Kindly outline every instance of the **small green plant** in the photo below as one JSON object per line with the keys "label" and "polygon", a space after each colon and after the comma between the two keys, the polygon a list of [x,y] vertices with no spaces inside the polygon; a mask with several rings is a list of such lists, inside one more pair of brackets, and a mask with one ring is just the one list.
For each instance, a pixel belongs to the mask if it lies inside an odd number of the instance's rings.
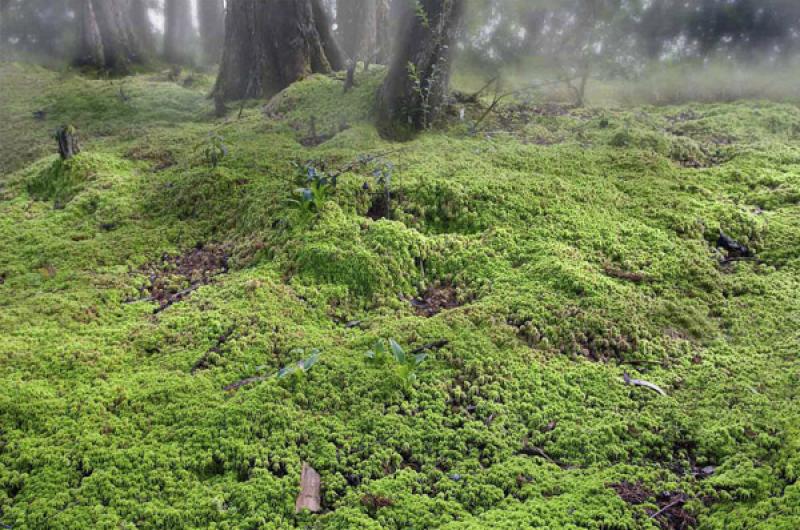
{"label": "small green plant", "polygon": [[195,146],[195,152],[201,151],[205,162],[209,167],[216,168],[219,164],[228,154],[228,149],[222,136],[217,133],[213,132],[208,135],[206,140],[199,143]]}
{"label": "small green plant", "polygon": [[381,339],[377,340],[372,347],[366,354],[367,359],[372,363],[382,366],[392,363],[392,369],[395,380],[406,390],[410,388],[416,381],[418,368],[422,365],[427,358],[428,353],[409,354],[393,339],[389,338],[388,341]]}
{"label": "small green plant", "polygon": [[294,190],[294,197],[287,202],[308,214],[315,214],[320,212],[325,204],[335,192],[338,177],[329,175],[323,170],[318,170],[315,165],[310,164],[305,166],[298,166],[298,180],[301,187]]}
{"label": "small green plant", "polygon": [[294,350],[290,353],[304,356],[308,354],[307,358],[285,367],[279,370],[277,374],[277,379],[285,379],[294,376],[298,376],[304,374],[310,370],[313,366],[317,364],[321,355],[321,351],[319,349],[315,348],[307,352],[305,349],[300,348]]}
{"label": "small green plant", "polygon": [[439,69],[437,64],[433,64],[431,72],[427,80],[423,80],[419,72],[417,67],[413,62],[409,62],[407,66],[408,75],[413,84],[412,89],[419,99],[421,116],[421,122],[420,124],[423,129],[429,129],[432,124],[431,118],[435,110],[431,102],[433,98],[437,83],[439,82]]}
{"label": "small green plant", "polygon": [[422,3],[418,0],[411,0],[414,4],[415,14],[424,28],[430,28],[430,22],[427,11]]}
{"label": "small green plant", "polygon": [[381,195],[381,199],[384,203],[385,213],[386,218],[391,219],[391,192],[392,178],[394,167],[392,163],[388,162],[380,166],[376,167],[373,171],[373,178],[374,176],[378,188]]}

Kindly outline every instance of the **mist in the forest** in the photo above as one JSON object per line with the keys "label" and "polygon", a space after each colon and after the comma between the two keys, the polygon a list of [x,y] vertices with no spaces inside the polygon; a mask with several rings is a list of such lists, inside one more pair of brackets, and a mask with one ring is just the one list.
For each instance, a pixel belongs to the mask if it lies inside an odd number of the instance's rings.
{"label": "mist in the forest", "polygon": [[[495,91],[518,91],[532,97],[568,101],[578,104],[643,103],[663,104],[694,100],[705,101],[759,98],[790,100],[800,99],[800,88],[796,88],[797,53],[800,48],[800,3],[790,0],[465,0],[455,42],[447,50],[454,55],[453,84],[459,90],[478,90],[491,81]],[[35,60],[55,67],[97,67],[123,73],[133,64],[160,64],[214,70],[223,58],[225,12],[243,2],[216,0],[110,0],[94,10],[114,9],[122,12],[131,26],[110,28],[125,42],[106,44],[100,60],[98,44],[87,38],[87,0],[0,0],[0,42],[3,60]],[[343,54],[337,68],[345,69],[348,63],[389,64],[395,43],[402,38],[398,11],[414,0],[314,0],[314,9],[326,11],[325,22]],[[285,2],[271,1],[270,11],[277,20]],[[111,57],[109,51],[128,47],[128,57]],[[101,20],[103,15],[93,12],[88,20]],[[108,33],[98,26],[97,35]]]}

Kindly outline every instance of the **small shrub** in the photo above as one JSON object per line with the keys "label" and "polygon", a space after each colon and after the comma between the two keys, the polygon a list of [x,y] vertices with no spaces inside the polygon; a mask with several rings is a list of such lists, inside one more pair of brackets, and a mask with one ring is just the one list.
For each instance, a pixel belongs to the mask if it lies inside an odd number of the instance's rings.
{"label": "small shrub", "polygon": [[202,151],[204,161],[209,167],[216,168],[219,164],[228,154],[228,149],[222,136],[216,133],[212,132],[204,142],[198,143],[195,147],[195,152]]}
{"label": "small shrub", "polygon": [[372,348],[366,354],[367,359],[378,366],[390,368],[394,382],[405,390],[410,389],[417,379],[417,371],[427,358],[427,353],[407,354],[403,348],[393,339],[386,341],[382,339],[377,340]]}
{"label": "small shrub", "polygon": [[287,202],[296,207],[306,214],[316,214],[320,212],[325,204],[335,192],[337,181],[337,177],[328,174],[311,164],[304,166],[298,166],[298,180],[301,187],[294,190],[294,197]]}

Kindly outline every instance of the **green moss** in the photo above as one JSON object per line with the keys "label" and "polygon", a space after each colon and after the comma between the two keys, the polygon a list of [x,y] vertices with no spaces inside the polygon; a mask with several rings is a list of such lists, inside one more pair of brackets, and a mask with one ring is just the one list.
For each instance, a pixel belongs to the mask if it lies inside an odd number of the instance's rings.
{"label": "green moss", "polygon": [[[11,128],[0,126],[4,149],[0,218],[0,522],[18,528],[645,528],[654,528],[660,493],[683,491],[700,528],[796,528],[800,522],[798,508],[797,291],[800,286],[800,155],[793,107],[766,103],[540,112],[503,109],[510,121],[492,118],[474,135],[461,123],[399,145],[382,142],[368,119],[382,71],[359,75],[359,87],[343,96],[341,80],[318,75],[295,85],[267,105],[267,117],[255,103],[245,105],[240,119],[212,121],[202,87],[187,89],[146,74],[122,81],[131,101],[119,101],[119,85],[73,77],[38,98],[30,86],[56,84],[58,75],[25,65],[1,66],[16,116],[47,101],[53,122],[15,122],[21,137],[36,138],[32,151],[21,148]],[[194,249],[200,243],[226,243],[232,270],[154,315],[147,264]],[[394,338],[408,351],[437,342],[409,390],[390,385],[386,369],[366,363],[364,354],[378,338]],[[308,161],[343,174],[321,211],[303,214],[287,202],[296,187],[294,163]],[[294,515],[294,501],[304,460],[323,475],[325,513]],[[83,154],[66,163],[53,160],[47,126],[74,121],[84,134]],[[426,319],[407,301],[440,285],[454,286],[458,304]],[[372,170],[393,163],[391,219],[368,216],[378,191]],[[720,265],[719,230],[752,247],[757,259]],[[194,147],[212,132],[222,137],[230,153],[213,169]],[[314,348],[322,350],[320,361],[302,377],[279,379],[273,375]],[[627,504],[611,486],[623,481],[641,484],[655,495],[638,504]],[[623,383],[622,373],[660,385],[668,396]],[[306,148],[312,116],[324,142]],[[264,378],[231,392],[223,388],[250,377]]]}

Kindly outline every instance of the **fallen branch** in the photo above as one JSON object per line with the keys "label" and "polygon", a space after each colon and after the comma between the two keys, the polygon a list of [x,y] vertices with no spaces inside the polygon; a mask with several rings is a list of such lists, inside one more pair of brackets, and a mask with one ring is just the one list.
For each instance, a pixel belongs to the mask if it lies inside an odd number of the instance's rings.
{"label": "fallen branch", "polygon": [[654,519],[661,515],[670,509],[678,505],[685,504],[687,500],[685,497],[681,497],[676,500],[670,503],[659,510],[649,517],[650,519]]}
{"label": "fallen branch", "polygon": [[663,396],[667,396],[666,392],[658,386],[654,384],[647,381],[636,379],[631,378],[626,371],[623,376],[623,379],[626,384],[636,386],[647,388],[656,392]]}
{"label": "fallen branch", "polygon": [[245,386],[252,384],[266,381],[270,376],[254,376],[236,382],[228,385],[223,389],[226,391],[235,391]]}
{"label": "fallen branch", "polygon": [[442,339],[444,340],[436,341],[422,346],[412,350],[411,354],[414,355],[428,351],[435,351],[440,349],[448,345],[450,341]]}

